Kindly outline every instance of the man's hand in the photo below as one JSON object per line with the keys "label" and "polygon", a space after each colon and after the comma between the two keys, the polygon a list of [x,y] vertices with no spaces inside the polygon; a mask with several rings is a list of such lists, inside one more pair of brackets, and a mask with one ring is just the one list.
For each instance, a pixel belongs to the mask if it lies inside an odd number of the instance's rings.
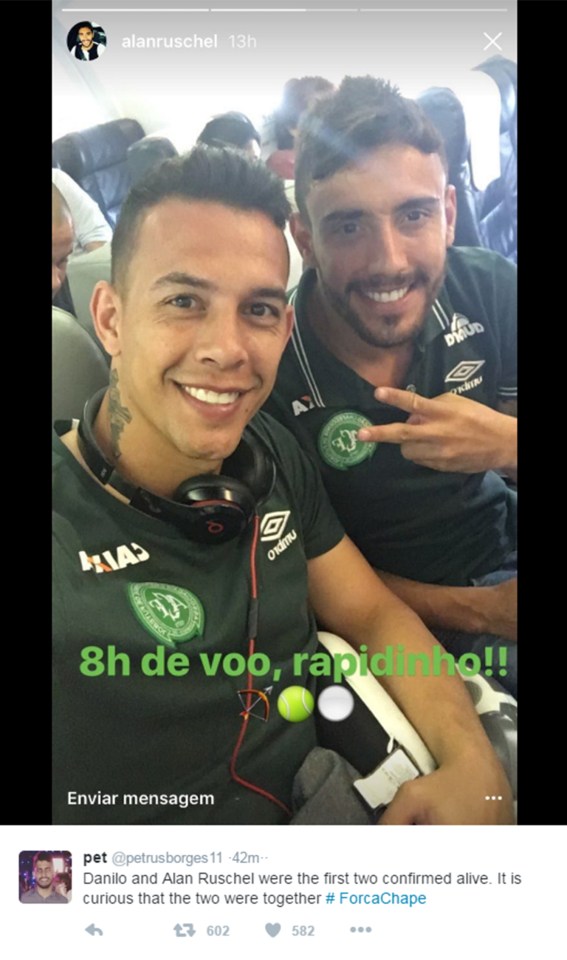
{"label": "man's hand", "polygon": [[[485,757],[470,755],[468,761],[463,757],[441,765],[435,772],[402,785],[379,822],[380,825],[402,825],[421,824],[430,825],[453,824],[514,824],[514,819],[511,788],[499,764],[487,765]],[[502,800],[485,800],[486,796],[502,796]]]}
{"label": "man's hand", "polygon": [[515,418],[498,412],[476,401],[448,392],[430,400],[413,392],[380,386],[374,393],[378,400],[410,413],[407,422],[364,428],[357,433],[361,441],[399,443],[402,456],[419,464],[440,471],[475,473],[499,469],[515,474],[517,459],[517,422]]}

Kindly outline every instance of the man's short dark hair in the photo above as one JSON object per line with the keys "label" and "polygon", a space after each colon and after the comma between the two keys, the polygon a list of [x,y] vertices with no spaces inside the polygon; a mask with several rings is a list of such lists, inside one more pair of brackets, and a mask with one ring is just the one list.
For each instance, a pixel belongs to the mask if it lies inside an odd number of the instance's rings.
{"label": "man's short dark hair", "polygon": [[33,865],[34,870],[38,861],[45,862],[53,863],[53,857],[51,853],[46,851],[40,851],[35,854],[33,860]]}
{"label": "man's short dark hair", "polygon": [[240,149],[244,149],[250,140],[256,140],[261,147],[261,137],[248,117],[241,113],[233,111],[213,117],[206,125],[197,138],[197,142],[216,147],[230,146]]}
{"label": "man's short dark hair", "polygon": [[80,22],[75,25],[75,29],[77,33],[77,38],[79,30],[83,28],[87,28],[94,32],[94,28],[92,22],[86,20]]}
{"label": "man's short dark hair", "polygon": [[305,114],[299,127],[295,171],[296,201],[301,214],[307,221],[306,198],[313,181],[322,180],[353,163],[367,152],[387,144],[398,143],[411,146],[425,154],[438,153],[446,169],[445,149],[439,133],[418,105],[412,100],[402,97],[398,88],[386,81],[367,76],[363,77],[345,77],[336,93],[321,100]]}
{"label": "man's short dark hair", "polygon": [[263,212],[282,232],[291,212],[282,181],[268,170],[265,165],[234,150],[197,146],[188,153],[162,162],[133,187],[124,202],[112,240],[112,284],[119,285],[124,283],[130,258],[135,247],[136,237],[142,218],[147,211],[166,199],[175,198],[192,201],[206,201],[222,204],[239,210]]}

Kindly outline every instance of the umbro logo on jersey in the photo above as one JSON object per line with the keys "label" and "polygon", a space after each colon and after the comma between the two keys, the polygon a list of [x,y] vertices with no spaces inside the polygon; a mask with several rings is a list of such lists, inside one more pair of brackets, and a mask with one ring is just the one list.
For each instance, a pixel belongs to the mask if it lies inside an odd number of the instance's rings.
{"label": "umbro logo on jersey", "polygon": [[449,372],[445,378],[445,382],[459,381],[464,381],[474,376],[475,373],[483,366],[485,362],[483,359],[479,361],[462,361]]}
{"label": "umbro logo on jersey", "polygon": [[451,389],[450,392],[458,395],[469,391],[481,385],[483,380],[482,375],[474,376],[484,364],[485,360],[480,361],[463,361],[456,366],[449,372],[445,378],[445,383],[454,382],[459,382],[458,386]]}
{"label": "umbro logo on jersey", "polygon": [[278,541],[267,552],[268,559],[273,560],[290,546],[297,538],[297,534],[294,528],[283,536],[290,514],[290,510],[283,510],[269,513],[264,516],[261,522],[260,532],[261,534],[261,541],[266,542]]}
{"label": "umbro logo on jersey", "polygon": [[458,313],[454,313],[451,323],[451,332],[444,334],[444,338],[448,346],[452,346],[460,343],[469,337],[471,337],[478,333],[484,332],[484,326],[478,322],[472,322],[465,316]]}
{"label": "umbro logo on jersey", "polygon": [[84,551],[79,551],[79,558],[82,570],[86,572],[93,571],[98,574],[116,571],[148,560],[151,555],[146,550],[134,542],[129,545],[120,545],[113,550],[105,550],[101,554],[89,555]]}
{"label": "umbro logo on jersey", "polygon": [[312,399],[309,395],[305,395],[292,402],[292,409],[296,417],[312,409],[314,409],[315,405]]}
{"label": "umbro logo on jersey", "polygon": [[260,530],[261,534],[261,540],[264,542],[276,540],[280,538],[284,530],[290,515],[290,510],[283,510],[268,513],[262,518]]}

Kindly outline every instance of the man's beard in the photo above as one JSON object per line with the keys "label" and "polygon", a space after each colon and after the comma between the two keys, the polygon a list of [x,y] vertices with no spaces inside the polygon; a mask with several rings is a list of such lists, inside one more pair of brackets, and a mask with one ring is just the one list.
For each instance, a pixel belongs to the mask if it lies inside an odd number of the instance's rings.
{"label": "man's beard", "polygon": [[[336,313],[362,341],[372,347],[385,349],[397,347],[417,339],[422,329],[426,317],[443,283],[444,271],[433,282],[424,271],[418,270],[410,277],[380,278],[374,277],[364,282],[353,281],[347,285],[344,296],[333,290],[321,276],[320,280],[323,297]],[[426,296],[425,304],[421,314],[410,330],[399,329],[401,318],[399,314],[383,315],[376,319],[371,328],[349,304],[349,293],[358,292],[363,296],[363,290],[373,286],[394,289],[402,289],[407,286],[424,289]]]}

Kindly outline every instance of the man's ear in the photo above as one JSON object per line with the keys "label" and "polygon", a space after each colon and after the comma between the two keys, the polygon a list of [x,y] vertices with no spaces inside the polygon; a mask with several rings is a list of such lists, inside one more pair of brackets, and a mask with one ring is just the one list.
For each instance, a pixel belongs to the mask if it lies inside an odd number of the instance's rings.
{"label": "man's ear", "polygon": [[445,196],[445,211],[447,230],[446,246],[449,247],[454,243],[457,215],[457,206],[456,189],[453,185],[449,184],[446,189]]}
{"label": "man's ear", "polygon": [[119,296],[115,289],[106,281],[100,281],[95,286],[90,304],[90,308],[96,333],[104,348],[109,355],[114,357],[119,355],[121,351],[120,338],[120,327],[121,305]]}
{"label": "man's ear", "polygon": [[304,267],[316,267],[317,265],[313,251],[311,229],[305,223],[300,213],[295,212],[291,215],[290,222],[290,229],[295,242],[302,258]]}
{"label": "man's ear", "polygon": [[294,307],[290,304],[288,304],[285,309],[286,329],[285,340],[285,344],[287,344],[292,333],[295,322],[295,314]]}

